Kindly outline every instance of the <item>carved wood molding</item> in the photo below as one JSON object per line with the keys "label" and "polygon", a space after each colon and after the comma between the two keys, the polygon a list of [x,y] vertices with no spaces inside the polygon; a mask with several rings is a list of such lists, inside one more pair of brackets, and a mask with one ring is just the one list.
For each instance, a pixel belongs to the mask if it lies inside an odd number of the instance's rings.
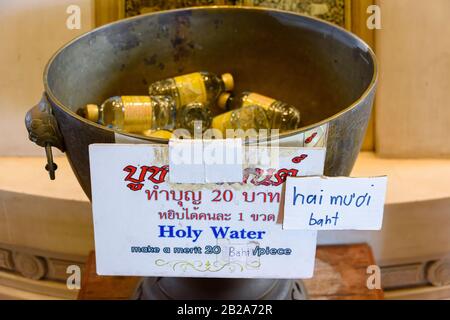
{"label": "carved wood molding", "polygon": [[67,257],[66,255],[25,248],[2,244],[0,244],[0,270],[17,273],[28,279],[37,280],[49,280],[61,282],[65,282],[68,276],[66,270],[71,265],[78,265],[82,270],[84,269],[86,257]]}
{"label": "carved wood molding", "polygon": [[428,284],[425,274],[425,263],[418,263],[414,264],[398,265],[383,267],[381,269],[382,275],[382,279],[381,283],[384,289],[394,289]]}
{"label": "carved wood molding", "polygon": [[384,289],[395,289],[419,286],[424,285],[431,285],[436,287],[440,287],[450,285],[450,257],[444,257],[437,260],[432,260],[416,263],[401,265],[387,266],[381,267],[382,275],[382,285]]}
{"label": "carved wood molding", "polygon": [[[36,280],[49,280],[64,283],[68,275],[66,272],[68,266],[73,265],[78,265],[84,271],[87,257],[73,257],[62,254],[48,252],[4,244],[0,244],[0,270],[9,272],[23,276],[24,278]],[[402,288],[410,288],[419,286],[430,285],[437,287],[443,287],[450,284],[450,257],[445,256],[439,259],[401,265],[381,266],[382,278],[382,286],[384,290],[392,290]]]}
{"label": "carved wood molding", "polygon": [[45,277],[48,273],[46,260],[41,257],[19,252],[13,252],[12,254],[14,265],[15,270],[27,278],[35,280],[39,280]]}
{"label": "carved wood molding", "polygon": [[125,0],[123,4],[126,18],[144,13],[178,8],[198,6],[217,5],[257,6],[259,7],[272,8],[296,12],[311,15],[334,23],[343,27],[350,27],[350,19],[351,13],[350,9],[351,1],[347,0],[256,0],[172,0],[168,1],[154,0]]}
{"label": "carved wood molding", "polygon": [[427,270],[427,278],[430,283],[435,286],[443,286],[450,285],[450,257],[435,261],[429,264]]}

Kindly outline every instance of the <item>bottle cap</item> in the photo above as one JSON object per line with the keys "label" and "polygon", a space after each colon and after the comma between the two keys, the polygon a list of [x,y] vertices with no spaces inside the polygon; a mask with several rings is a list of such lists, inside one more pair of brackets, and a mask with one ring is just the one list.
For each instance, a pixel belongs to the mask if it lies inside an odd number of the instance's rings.
{"label": "bottle cap", "polygon": [[91,121],[96,122],[98,121],[99,117],[99,109],[97,105],[93,104],[87,104],[85,108],[85,118]]}
{"label": "bottle cap", "polygon": [[229,73],[223,73],[221,77],[224,83],[225,87],[225,91],[232,91],[234,87],[234,81],[233,76]]}
{"label": "bottle cap", "polygon": [[230,93],[226,92],[225,92],[221,94],[218,99],[217,102],[218,107],[225,110],[227,109],[227,103],[231,95]]}

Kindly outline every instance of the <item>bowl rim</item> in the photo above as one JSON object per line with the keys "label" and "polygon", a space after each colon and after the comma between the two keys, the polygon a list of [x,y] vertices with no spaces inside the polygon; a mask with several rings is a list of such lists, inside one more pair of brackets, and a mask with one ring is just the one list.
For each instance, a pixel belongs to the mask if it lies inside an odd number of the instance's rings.
{"label": "bowl rim", "polygon": [[48,74],[52,64],[58,56],[63,51],[79,40],[90,34],[109,27],[109,26],[124,23],[135,20],[143,19],[148,16],[173,13],[186,11],[221,10],[235,10],[240,11],[244,10],[253,11],[260,11],[284,14],[296,16],[319,23],[325,24],[342,32],[354,39],[361,50],[366,51],[371,56],[373,68],[372,78],[368,86],[360,96],[348,106],[342,109],[338,112],[318,122],[290,131],[269,137],[275,139],[281,140],[321,126],[331,122],[349,112],[357,107],[367,99],[375,89],[378,81],[378,62],[375,54],[371,47],[363,40],[356,35],[342,27],[322,19],[295,12],[271,8],[229,5],[213,5],[211,6],[201,6],[181,8],[152,12],[114,21],[93,29],[76,37],[59,48],[50,58],[45,67],[43,75],[44,91],[52,103],[72,117],[87,124],[109,132],[114,135],[118,134],[141,140],[151,141],[159,143],[168,143],[169,139],[143,136],[138,134],[117,131],[86,119],[79,115],[59,101],[53,93],[48,82]]}

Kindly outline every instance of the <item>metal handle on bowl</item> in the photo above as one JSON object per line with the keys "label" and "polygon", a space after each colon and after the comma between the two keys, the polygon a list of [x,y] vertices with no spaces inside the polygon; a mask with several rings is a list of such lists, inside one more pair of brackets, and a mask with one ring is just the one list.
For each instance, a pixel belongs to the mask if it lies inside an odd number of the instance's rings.
{"label": "metal handle on bowl", "polygon": [[38,145],[45,148],[47,159],[47,164],[45,168],[49,173],[51,181],[55,179],[55,173],[57,166],[53,161],[53,156],[51,147],[55,147],[64,152],[65,150],[63,138],[61,133],[59,130],[57,122],[53,114],[51,105],[48,101],[45,93],[44,93],[39,103],[28,111],[25,118],[25,124],[29,134],[29,139]]}

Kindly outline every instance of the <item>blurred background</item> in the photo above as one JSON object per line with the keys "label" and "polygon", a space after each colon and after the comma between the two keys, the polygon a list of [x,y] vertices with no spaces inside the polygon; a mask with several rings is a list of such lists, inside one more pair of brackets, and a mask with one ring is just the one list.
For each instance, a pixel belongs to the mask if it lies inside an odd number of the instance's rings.
{"label": "blurred background", "polygon": [[[325,244],[368,242],[382,271],[382,284],[387,298],[450,298],[450,74],[450,26],[447,15],[450,10],[450,0],[423,1],[419,0],[179,0],[166,1],[146,0],[0,0],[0,111],[0,237],[0,298],[75,298],[77,293],[66,288],[66,266],[73,264],[83,266],[89,253],[94,248],[90,206],[63,155],[58,154],[57,180],[50,182],[45,170],[43,149],[30,142],[24,124],[25,113],[40,100],[43,90],[42,75],[47,62],[56,50],[72,39],[98,26],[124,18],[155,11],[199,5],[243,5],[283,9],[310,15],[327,20],[353,32],[362,38],[374,49],[379,61],[379,81],[374,110],[360,156],[354,169],[352,176],[389,175],[389,183],[383,230],[379,232],[329,232],[320,234],[319,242]],[[368,28],[367,21],[374,12],[374,4],[380,11],[381,29]],[[75,13],[79,9],[79,26],[68,25],[68,18]]]}

